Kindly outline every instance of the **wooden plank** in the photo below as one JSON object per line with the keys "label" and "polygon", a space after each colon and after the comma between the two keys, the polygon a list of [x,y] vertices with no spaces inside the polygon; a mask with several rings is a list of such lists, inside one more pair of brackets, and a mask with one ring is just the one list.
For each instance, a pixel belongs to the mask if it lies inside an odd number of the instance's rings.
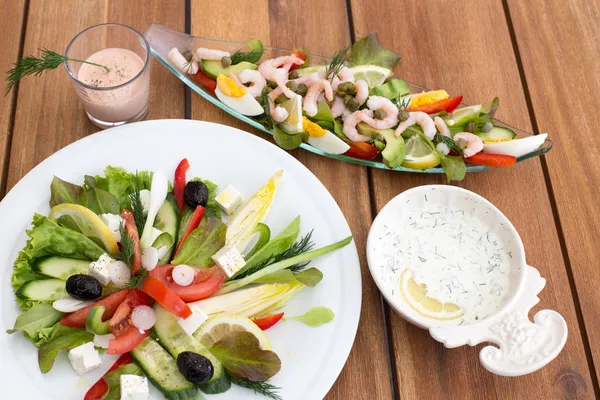
{"label": "wooden plank", "polygon": [[[594,394],[571,293],[550,204],[540,160],[534,159],[508,169],[470,174],[460,185],[486,197],[503,211],[521,234],[529,263],[539,269],[547,284],[541,295],[541,307],[557,310],[564,316],[570,329],[568,342],[559,357],[542,370],[527,376],[509,379],[493,375],[479,365],[477,348],[446,349],[431,338],[427,332],[412,326],[395,314],[392,319],[392,331],[396,369],[401,399],[474,399],[478,398],[519,399],[534,396],[542,398],[593,398]],[[379,31],[380,40],[387,46],[401,51],[404,57],[396,73],[408,80],[432,88],[446,88],[450,94],[463,94],[467,103],[485,103],[497,95],[502,99],[499,118],[530,130],[529,118],[501,1],[474,2],[442,0],[424,2],[416,0],[404,2],[401,11],[385,0],[376,0],[369,2],[351,1],[356,38],[370,31]],[[376,206],[378,210],[395,195],[413,186],[443,183],[442,176],[372,171]],[[523,5],[521,14],[534,14]],[[538,29],[531,27],[532,36]],[[554,22],[548,21],[549,31]]]}
{"label": "wooden plank", "polygon": [[[391,398],[384,331],[379,294],[369,275],[364,251],[367,233],[371,220],[367,176],[364,168],[320,157],[304,151],[294,153],[322,182],[336,199],[351,227],[360,254],[363,277],[363,296],[361,323],[353,350],[341,375],[327,397],[333,399]],[[195,35],[221,39],[242,41],[258,38],[271,45],[284,48],[304,47],[317,54],[331,54],[349,42],[349,35],[345,2],[341,0],[291,2],[265,1],[239,1],[228,0],[220,2],[220,9],[228,10],[226,23],[210,14],[197,2],[192,2],[192,31]],[[192,115],[194,119],[203,119],[227,124],[258,134],[255,130],[239,122],[197,96],[192,96]],[[319,17],[312,19],[307,17],[306,10],[319,10]]]}
{"label": "wooden plank", "polygon": [[[88,119],[62,66],[56,71],[50,71],[40,77],[23,79],[19,89],[7,187],[11,187],[29,170],[51,154],[69,144],[99,130]],[[24,54],[37,54],[37,49],[43,46],[61,53],[77,33],[90,26],[106,22],[119,22],[133,27],[143,32],[150,23],[159,22],[183,30],[185,19],[184,2],[142,1],[94,1],[80,0],[62,3],[58,6],[48,7],[46,2],[38,0],[30,0]],[[153,59],[151,67],[151,88],[150,109],[147,119],[164,118],[182,118],[184,114],[183,84]]]}
{"label": "wooden plank", "polygon": [[600,196],[600,169],[597,157],[600,150],[600,145],[595,137],[600,128],[597,112],[600,107],[600,61],[597,56],[600,52],[600,3],[581,0],[565,2],[554,0],[532,2],[531,8],[518,1],[509,0],[508,4],[536,119],[540,132],[549,132],[554,144],[553,150],[546,158],[568,256],[574,279],[597,376],[600,380],[600,299],[598,266],[600,262],[599,246],[600,216],[596,210]]}
{"label": "wooden plank", "polygon": [[[0,15],[2,15],[2,33],[0,36],[0,71],[7,71],[12,68],[12,64],[18,59],[19,49],[21,42],[22,28],[26,4],[24,0],[17,1],[9,0],[0,0]],[[13,89],[13,91],[7,96],[0,95],[0,200],[6,192],[3,190],[5,186],[6,170],[8,159],[9,144],[12,130],[13,118],[13,113],[17,91]]]}

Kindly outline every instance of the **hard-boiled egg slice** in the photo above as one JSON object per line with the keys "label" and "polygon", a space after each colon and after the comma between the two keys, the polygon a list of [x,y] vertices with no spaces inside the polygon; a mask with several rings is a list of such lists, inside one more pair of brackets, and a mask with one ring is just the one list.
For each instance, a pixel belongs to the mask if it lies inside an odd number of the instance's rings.
{"label": "hard-boiled egg slice", "polygon": [[437,90],[415,94],[410,98],[409,110],[425,106],[431,104],[435,103],[442,100],[448,99],[449,97],[448,93],[444,90]]}
{"label": "hard-boiled egg slice", "polygon": [[515,157],[519,157],[535,150],[541,146],[545,141],[547,137],[547,134],[541,134],[523,138],[503,142],[484,144],[483,149],[483,153],[494,154],[498,154],[511,155]]}
{"label": "hard-boiled egg slice", "polygon": [[236,111],[244,115],[255,116],[262,114],[264,111],[259,102],[242,88],[236,85],[232,79],[220,73],[217,77],[217,86],[215,90],[215,94],[219,100]]}
{"label": "hard-boiled egg slice", "polygon": [[327,153],[332,154],[343,154],[349,150],[350,146],[330,131],[325,130],[325,133],[321,136],[309,136],[308,141],[309,144]]}

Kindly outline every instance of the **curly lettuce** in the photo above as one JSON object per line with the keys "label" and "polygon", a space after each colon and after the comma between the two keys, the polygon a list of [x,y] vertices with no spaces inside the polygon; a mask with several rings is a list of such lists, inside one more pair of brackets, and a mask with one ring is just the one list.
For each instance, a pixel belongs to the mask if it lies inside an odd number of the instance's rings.
{"label": "curly lettuce", "polygon": [[104,171],[105,177],[99,175],[95,176],[95,188],[110,192],[118,201],[121,209],[131,209],[131,202],[130,195],[136,187],[142,190],[151,188],[152,172],[146,171],[140,171],[136,173],[130,173],[120,167],[108,166]]}
{"label": "curly lettuce", "polygon": [[394,67],[400,59],[400,55],[383,47],[378,41],[376,33],[372,32],[362,38],[353,44],[350,56],[347,58],[351,66],[366,65],[375,65],[390,69]]}

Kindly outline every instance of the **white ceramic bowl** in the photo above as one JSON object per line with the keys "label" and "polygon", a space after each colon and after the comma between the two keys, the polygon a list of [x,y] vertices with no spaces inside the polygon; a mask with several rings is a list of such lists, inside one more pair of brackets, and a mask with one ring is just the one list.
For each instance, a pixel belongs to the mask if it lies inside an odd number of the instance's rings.
{"label": "white ceramic bowl", "polygon": [[[427,185],[408,190],[393,198],[379,213],[370,230],[367,243],[367,255],[370,272],[379,289],[393,309],[409,322],[429,331],[433,338],[450,348],[468,344],[472,346],[484,342],[491,342],[499,346],[486,346],[480,353],[480,361],[487,370],[500,375],[516,376],[530,373],[542,367],[555,358],[564,346],[567,336],[567,326],[561,315],[551,310],[542,310],[535,315],[533,324],[527,317],[529,310],[540,301],[537,295],[545,285],[545,281],[536,269],[527,265],[522,241],[511,222],[491,203],[479,195],[458,187],[443,185]],[[384,239],[391,231],[400,234],[408,230],[407,213],[423,208],[427,202],[428,207],[439,205],[455,209],[467,210],[469,216],[477,219],[499,240],[510,255],[507,265],[508,284],[505,296],[494,312],[483,320],[458,319],[443,321],[423,316],[407,303],[399,292],[400,276],[404,268],[388,263],[392,242]],[[436,227],[424,227],[432,232]]]}

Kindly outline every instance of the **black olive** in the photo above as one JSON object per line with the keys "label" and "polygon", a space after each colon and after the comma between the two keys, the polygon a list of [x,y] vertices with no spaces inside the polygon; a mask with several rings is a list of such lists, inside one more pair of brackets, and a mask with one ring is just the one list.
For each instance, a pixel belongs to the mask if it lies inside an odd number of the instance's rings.
{"label": "black olive", "polygon": [[98,280],[90,275],[81,274],[77,274],[69,277],[66,282],[66,292],[72,297],[76,299],[85,301],[98,299],[102,294],[102,286]]}
{"label": "black olive", "polygon": [[214,371],[214,367],[209,359],[199,354],[188,351],[184,351],[177,356],[177,366],[182,375],[190,382],[200,385],[208,381],[213,377]]}
{"label": "black olive", "polygon": [[184,192],[184,200],[191,208],[195,209],[198,205],[205,206],[208,200],[209,195],[207,186],[203,182],[199,181],[189,181],[185,187]]}

